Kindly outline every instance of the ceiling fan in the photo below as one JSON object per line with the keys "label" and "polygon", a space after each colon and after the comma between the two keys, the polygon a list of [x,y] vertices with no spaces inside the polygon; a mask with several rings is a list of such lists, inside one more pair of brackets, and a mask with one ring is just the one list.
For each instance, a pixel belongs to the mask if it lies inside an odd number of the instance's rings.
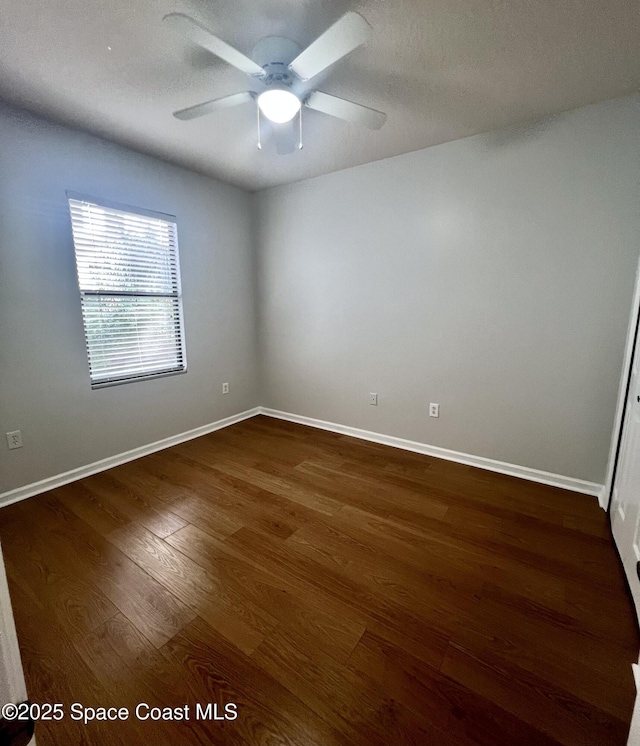
{"label": "ceiling fan", "polygon": [[[190,41],[207,50],[252,78],[262,91],[247,90],[173,112],[177,119],[188,120],[207,115],[217,110],[257,101],[258,148],[261,148],[261,115],[274,124],[285,124],[298,117],[298,149],[302,148],[302,111],[304,107],[373,129],[379,129],[386,122],[386,113],[316,90],[309,90],[305,84],[366,41],[372,29],[361,15],[352,11],[346,13],[303,51],[294,41],[281,37],[266,37],[255,45],[250,58],[213,34],[187,15],[175,12],[165,16],[164,21]],[[283,144],[279,142],[278,153],[292,152],[297,147]]]}

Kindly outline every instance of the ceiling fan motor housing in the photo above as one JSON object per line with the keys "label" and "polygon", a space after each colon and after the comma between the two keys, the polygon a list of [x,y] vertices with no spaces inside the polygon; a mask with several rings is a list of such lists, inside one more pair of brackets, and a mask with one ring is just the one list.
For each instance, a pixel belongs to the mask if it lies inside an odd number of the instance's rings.
{"label": "ceiling fan motor housing", "polygon": [[288,68],[289,64],[297,57],[301,50],[296,43],[286,38],[272,36],[260,40],[254,47],[251,54],[252,59],[264,69],[265,75],[262,81],[266,86],[291,87],[295,78]]}

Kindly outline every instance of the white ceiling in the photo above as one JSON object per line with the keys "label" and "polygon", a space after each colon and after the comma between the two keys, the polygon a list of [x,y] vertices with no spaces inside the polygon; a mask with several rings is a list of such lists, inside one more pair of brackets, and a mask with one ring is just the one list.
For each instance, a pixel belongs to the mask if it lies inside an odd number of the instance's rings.
{"label": "white ceiling", "polygon": [[[0,0],[0,97],[51,118],[251,190],[299,180],[631,93],[640,88],[640,14],[636,0],[265,0]],[[359,11],[374,28],[370,41],[333,66],[315,85],[322,90],[388,112],[387,124],[379,131],[369,131],[313,111],[305,111],[304,150],[284,156],[256,149],[255,109],[251,104],[218,112],[198,120],[182,122],[171,117],[174,110],[249,88],[245,75],[178,37],[161,20],[169,12],[185,12],[248,55],[258,39],[270,35],[288,36],[304,48],[347,10]]]}

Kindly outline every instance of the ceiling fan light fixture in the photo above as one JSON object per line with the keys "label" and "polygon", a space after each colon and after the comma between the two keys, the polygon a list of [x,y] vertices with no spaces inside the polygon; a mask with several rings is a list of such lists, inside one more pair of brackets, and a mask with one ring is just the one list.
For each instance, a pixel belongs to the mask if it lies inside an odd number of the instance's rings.
{"label": "ceiling fan light fixture", "polygon": [[299,98],[288,89],[278,88],[270,88],[259,95],[257,101],[259,107],[266,118],[275,123],[281,124],[291,121],[301,109],[301,102]]}

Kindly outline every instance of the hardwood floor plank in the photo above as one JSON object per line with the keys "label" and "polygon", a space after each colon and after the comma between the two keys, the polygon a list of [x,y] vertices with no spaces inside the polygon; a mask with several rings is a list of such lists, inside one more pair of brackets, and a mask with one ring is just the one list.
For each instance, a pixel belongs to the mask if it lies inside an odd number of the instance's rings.
{"label": "hardwood floor plank", "polygon": [[114,479],[107,473],[102,473],[89,478],[83,482],[93,494],[99,496],[103,503],[125,515],[130,521],[134,521],[144,526],[158,537],[163,538],[187,525],[187,521],[181,518],[166,505],[152,496],[142,493],[119,481]]}
{"label": "hardwood floor plank", "polygon": [[[69,718],[69,709],[72,703],[79,702],[88,707],[97,707],[109,700],[110,694],[101,684],[92,669],[78,653],[72,642],[77,637],[69,635],[66,628],[59,626],[48,617],[48,604],[40,605],[37,600],[25,595],[21,586],[10,578],[9,584],[25,677],[28,685],[29,701],[37,703],[60,703],[64,705],[66,713],[62,721],[42,720],[37,722],[35,728],[36,739],[39,744],[57,746],[61,744],[81,744],[90,743],[84,725]],[[129,746],[128,736],[112,733],[108,723],[101,722],[94,725],[92,742],[96,744],[113,744],[117,746]],[[68,675],[60,674],[69,671]]]}
{"label": "hardwood floor plank", "polygon": [[[226,461],[226,457],[221,459],[219,452],[215,450],[215,458],[211,456],[211,450],[207,445],[195,451],[195,446],[189,450],[188,455],[179,457],[176,466],[199,470],[207,484],[219,488],[225,496],[224,509],[244,525],[260,528],[276,535],[285,537],[305,522],[317,516],[317,511],[313,509],[237,477],[216,469],[216,464]],[[246,458],[243,452],[236,456],[237,463],[264,468],[265,465]]]}
{"label": "hardwood floor plank", "polygon": [[9,552],[5,563],[8,574],[16,585],[20,585],[30,598],[37,599],[49,609],[53,620],[61,627],[69,630],[74,634],[83,634],[91,631],[117,613],[118,609],[95,585],[80,575],[70,576],[64,565],[60,566],[55,560],[58,556],[55,552],[46,552],[47,544],[34,535],[22,539],[22,550],[19,562],[17,562],[13,553]]}
{"label": "hardwood floor plank", "polygon": [[[216,441],[216,450],[220,452],[220,443],[223,446],[225,453],[233,458],[245,454],[245,446],[248,434],[251,439],[251,452],[261,461],[275,461],[290,468],[309,457],[316,455],[320,452],[313,444],[299,438],[283,438],[266,431],[261,431],[254,426],[248,425],[243,428],[234,430],[227,429]],[[198,451],[202,443],[197,442],[185,448],[186,452]]]}
{"label": "hardwood floor plank", "polygon": [[373,478],[345,473],[342,462],[329,462],[325,459],[305,462],[294,468],[308,483],[337,491],[345,496],[348,504],[384,517],[391,514],[411,521],[417,516],[440,518],[445,515],[449,507],[449,503],[438,496],[434,497],[418,489],[409,490],[386,489]]}
{"label": "hardwood floor plank", "polygon": [[[591,586],[574,583],[566,584],[564,596],[564,610],[592,633],[616,642],[629,651],[635,651],[638,638],[638,625],[634,615],[628,613],[630,599],[627,594],[615,591],[626,586],[621,565],[613,575],[616,581],[611,583],[610,592],[606,594],[594,593]],[[616,636],[611,635],[611,619],[616,619]],[[603,615],[603,604],[606,609],[607,613]]]}
{"label": "hardwood floor plank", "polygon": [[[332,520],[359,523],[366,530],[388,539],[391,546],[395,539],[406,546],[405,552],[423,553],[429,565],[433,562],[436,566],[444,562],[453,572],[457,567],[462,575],[470,570],[475,578],[494,582],[506,588],[517,587],[521,594],[535,600],[542,600],[551,606],[565,607],[566,580],[556,566],[544,560],[538,563],[530,552],[519,553],[507,545],[505,550],[499,541],[484,537],[478,538],[472,528],[455,527],[446,521],[429,517],[419,517],[411,521],[396,516],[380,517],[346,505]],[[600,592],[606,595],[610,586],[611,573],[599,588]],[[579,574],[573,579],[577,583],[583,576]],[[615,593],[619,592],[620,585],[614,585]],[[430,559],[434,552],[437,558]]]}
{"label": "hardwood floor plank", "polygon": [[602,746],[606,744],[626,744],[629,720],[622,721],[584,702],[563,688],[536,676],[528,671],[506,661],[487,659],[452,644],[446,654],[440,670],[450,678],[491,701],[518,718],[568,746]]}
{"label": "hardwood floor plank", "polygon": [[[236,703],[239,717],[232,723],[216,724],[211,729],[211,739],[213,743],[261,746],[276,744],[286,746],[348,746],[352,744],[336,726],[319,717],[297,697],[253,661],[242,654],[201,620],[197,619],[164,646],[165,655],[185,672],[185,680],[190,689],[192,701],[202,701],[203,694],[207,702]],[[361,740],[354,743],[365,744]]]}
{"label": "hardwood floor plank", "polygon": [[[152,701],[151,693],[133,676],[131,671],[122,661],[104,635],[102,629],[98,628],[88,635],[77,637],[74,641],[74,647],[88,668],[94,671],[105,691],[117,693],[117,700],[100,706],[126,707],[130,714],[134,712],[139,703]],[[132,742],[143,743],[149,736],[143,724],[137,717],[129,715],[124,729],[123,722],[108,723],[109,737],[119,736]]]}
{"label": "hardwood floor plank", "polygon": [[171,746],[175,744],[200,744],[208,742],[210,733],[201,720],[193,716],[188,719],[155,721],[151,717],[140,721],[134,714],[139,703],[149,706],[142,709],[142,716],[146,715],[149,708],[170,708],[173,712],[189,703],[190,693],[185,681],[182,668],[173,664],[163,652],[152,646],[122,614],[117,614],[92,633],[75,642],[85,661],[90,661],[93,669],[99,671],[101,682],[107,690],[118,692],[118,704],[129,708],[132,715],[126,722],[114,722],[110,728],[116,734],[129,739],[129,743],[147,744],[152,743],[156,746]]}
{"label": "hardwood floor plank", "polygon": [[543,568],[560,575],[565,579],[571,576],[588,583],[599,582],[606,586],[614,566],[615,561],[610,552],[610,542],[589,537],[561,526],[549,525],[540,520],[526,516],[500,517],[466,507],[454,506],[443,520],[464,531],[480,543],[492,545],[498,542],[510,552],[510,556],[522,563]]}
{"label": "hardwood floor plank", "polygon": [[[246,525],[258,527],[280,536],[287,536],[300,525],[316,514],[316,511],[273,492],[229,474],[220,471],[210,464],[209,458],[201,458],[196,455],[185,456],[174,454],[164,459],[159,467],[165,479],[181,484],[187,484],[199,494],[175,501],[171,509],[185,515],[185,508],[191,508],[194,502],[198,503],[197,509],[201,514],[207,511],[203,499],[213,512],[209,527],[213,535],[220,535],[222,529],[227,535]],[[216,528],[216,523],[221,523],[220,528]],[[242,455],[242,463],[247,463]]]}
{"label": "hardwood floor plank", "polygon": [[111,531],[128,524],[131,520],[127,515],[111,505],[103,501],[99,495],[92,490],[90,480],[73,482],[57,490],[57,499],[66,507],[99,533],[104,536]]}
{"label": "hardwood floor plank", "polygon": [[194,526],[189,526],[167,538],[167,542],[203,567],[223,584],[241,586],[246,597],[253,603],[263,609],[279,622],[279,626],[305,650],[312,651],[319,649],[325,650],[338,662],[345,662],[365,630],[364,624],[326,612],[326,604],[314,604],[305,590],[297,593],[290,585],[272,580],[273,577],[221,551],[217,541]]}
{"label": "hardwood floor plank", "polygon": [[244,526],[243,522],[235,516],[229,514],[223,507],[207,498],[195,494],[190,496],[177,499],[172,504],[172,510],[190,524],[196,524],[212,535],[223,539],[231,535]]}
{"label": "hardwood floor plank", "polygon": [[449,531],[449,523],[431,519],[427,524],[418,526],[393,516],[382,518],[357,508],[346,506],[331,519],[343,531],[363,537],[379,551],[392,552],[408,563],[432,573],[435,578],[447,579],[474,592],[479,592],[481,585],[490,580],[512,587],[517,586],[520,591],[526,590],[537,597],[538,593],[561,602],[564,597],[565,583],[543,571],[511,561],[505,561],[489,548],[470,541],[465,533]]}
{"label": "hardwood floor plank", "polygon": [[278,621],[248,600],[241,591],[229,583],[222,583],[212,574],[141,526],[134,524],[109,534],[109,540],[203,619],[246,653],[250,653]]}
{"label": "hardwood floor plank", "polygon": [[342,577],[360,585],[375,594],[379,594],[428,623],[432,629],[440,631],[446,637],[457,623],[460,614],[469,609],[478,601],[473,592],[459,593],[449,584],[432,583],[428,573],[421,572],[388,557],[383,561],[365,545],[354,541],[327,526],[316,525],[297,532],[285,542],[292,548],[296,556],[303,555],[329,570],[339,566]]}
{"label": "hardwood floor plank", "polygon": [[304,527],[291,538],[290,543],[303,542],[316,539],[348,554],[350,559],[358,558],[362,561],[383,565],[388,569],[394,568],[398,572],[412,578],[422,586],[443,588],[445,594],[453,592],[465,597],[477,597],[482,587],[477,575],[477,560],[461,552],[457,563],[450,555],[443,559],[441,547],[433,542],[425,541],[420,547],[410,544],[399,529],[387,519],[372,516],[350,506],[345,506],[330,518],[318,521],[312,526]]}
{"label": "hardwood floor plank", "polygon": [[294,479],[289,479],[273,474],[270,468],[265,469],[255,468],[243,464],[223,463],[216,466],[217,470],[282,496],[294,502],[323,514],[331,515],[339,509],[343,503],[316,490],[311,490],[297,485]]}
{"label": "hardwood floor plank", "polygon": [[[542,624],[565,630],[571,635],[581,637],[580,646],[597,646],[603,655],[608,651],[616,660],[619,654],[633,659],[637,635],[637,629],[632,618],[626,613],[627,608],[618,608],[621,613],[611,615],[620,621],[620,625],[614,638],[611,634],[611,626],[602,616],[600,607],[592,608],[587,612],[578,606],[565,601],[563,605],[555,604],[551,607],[542,602],[521,594],[520,589],[512,590],[493,583],[487,583],[483,586],[481,594],[483,599],[503,605],[509,610],[535,620]],[[616,607],[610,606],[607,598],[607,608],[610,613]]]}
{"label": "hardwood floor plank", "polygon": [[135,490],[141,495],[146,497],[150,496],[163,503],[170,505],[177,499],[196,495],[192,490],[172,483],[150,467],[150,456],[120,465],[108,471],[112,479],[125,486]]}
{"label": "hardwood floor plank", "polygon": [[[120,611],[156,646],[160,646],[193,619],[195,613],[177,599],[160,583],[155,580],[60,502],[54,493],[47,493],[33,503],[21,503],[14,507],[26,511],[31,524],[38,527],[38,539],[48,556],[57,556],[57,561],[67,568],[67,572],[71,577],[82,578],[94,586]],[[16,562],[20,561],[24,547],[16,545]]]}
{"label": "hardwood floor plank", "polygon": [[625,744],[635,692],[630,665],[638,656],[638,628],[604,513],[593,498],[328,432],[259,416],[0,510],[0,531],[30,699],[35,702],[167,706],[236,702],[237,720],[141,721],[81,724],[69,720],[37,723],[39,746],[183,745],[262,746],[600,746]]}
{"label": "hardwood floor plank", "polygon": [[448,637],[417,614],[360,582],[360,578],[347,577],[328,563],[322,565],[300,553],[293,552],[289,547],[251,529],[244,528],[227,539],[226,543],[242,552],[257,555],[263,567],[270,568],[275,574],[308,584],[320,592],[337,599],[361,618],[366,618],[366,626],[399,646],[406,647],[431,664],[438,666],[447,647]]}
{"label": "hardwood floor plank", "polygon": [[475,693],[379,637],[367,631],[356,647],[346,666],[352,671],[376,682],[378,686],[389,690],[413,712],[422,717],[427,716],[432,723],[462,743],[469,741],[488,746],[511,746],[516,743],[520,746],[550,746],[559,742],[534,727],[525,727],[521,720],[503,710],[488,699]]}
{"label": "hardwood floor plank", "polygon": [[[531,482],[521,479],[458,464],[432,459],[429,469],[399,462],[387,464],[380,476],[382,480],[390,479],[395,484],[422,486],[429,490],[433,490],[444,499],[453,498],[457,504],[473,506],[503,514],[507,511],[514,511],[524,516],[541,518],[549,523],[561,525],[570,516],[580,517],[585,521],[589,516],[596,522],[602,518],[598,516],[599,505],[584,506],[584,496],[557,488]],[[344,471],[362,471],[362,466],[347,464]]]}
{"label": "hardwood floor plank", "polygon": [[630,650],[628,661],[603,640],[586,639],[577,631],[559,623],[555,615],[543,617],[516,608],[511,604],[483,596],[470,613],[460,620],[458,629],[452,634],[452,640],[456,645],[481,657],[513,664],[543,679],[551,681],[592,705],[622,720],[628,718],[633,699],[628,696],[631,674],[629,669],[635,655]]}
{"label": "hardwood floor plank", "polygon": [[254,661],[323,718],[333,723],[351,741],[368,743],[372,745],[436,743],[446,745],[461,744],[426,720],[424,722],[395,700],[394,695],[365,682],[329,657],[317,652],[314,657],[306,655],[282,629],[275,629],[251,655]]}

